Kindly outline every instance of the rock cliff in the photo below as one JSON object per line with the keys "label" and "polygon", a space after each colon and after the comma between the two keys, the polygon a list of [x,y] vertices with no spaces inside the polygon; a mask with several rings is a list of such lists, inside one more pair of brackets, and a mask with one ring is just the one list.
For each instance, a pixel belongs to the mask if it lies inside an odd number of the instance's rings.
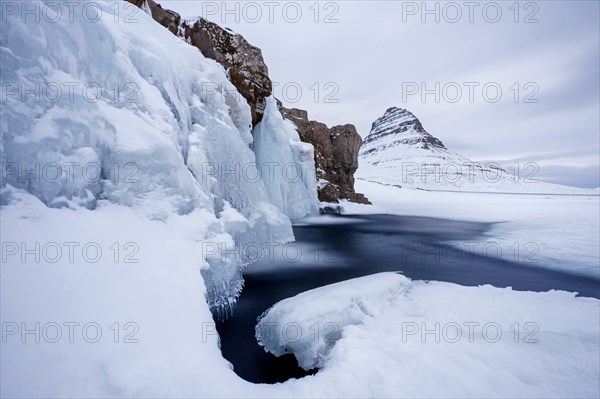
{"label": "rock cliff", "polygon": [[262,119],[266,104],[266,100],[272,93],[272,83],[268,75],[268,69],[264,61],[261,50],[247,42],[244,37],[207,20],[200,18],[194,20],[183,21],[179,34],[191,44],[200,50],[205,57],[213,59],[220,63],[227,71],[229,79],[247,101],[251,109],[253,126],[257,125]]}
{"label": "rock cliff", "polygon": [[261,50],[247,42],[244,37],[207,20],[200,18],[182,20],[179,14],[170,10],[163,9],[161,5],[152,0],[125,0],[143,9],[147,6],[151,11],[153,19],[162,25],[174,34],[182,38],[195,47],[207,58],[213,59],[222,65],[227,71],[229,79],[251,107],[253,128],[262,120],[266,103],[266,98],[272,94],[272,83],[268,75],[268,69],[264,61]]}
{"label": "rock cliff", "polygon": [[[251,109],[253,127],[257,126],[263,118],[267,99],[272,93],[272,82],[269,77],[268,70],[260,49],[252,45],[240,35],[202,18],[182,19],[178,13],[164,9],[153,0],[125,0],[143,9],[149,9],[154,20],[195,47],[206,57],[215,60],[227,70],[228,78],[248,103]],[[338,202],[341,198],[360,203],[370,203],[364,196],[354,192],[354,174],[358,167],[358,152],[362,141],[354,126],[349,124],[329,128],[323,123],[309,120],[306,111],[294,108],[288,109],[278,103],[279,110],[285,118],[291,120],[296,126],[302,141],[313,144],[315,151],[316,177],[320,183],[319,190],[319,200],[325,202]]]}
{"label": "rock cliff", "polygon": [[350,124],[334,126],[330,129],[324,123],[309,120],[307,111],[294,108],[289,109],[278,103],[280,111],[284,117],[295,124],[301,140],[313,144],[315,151],[315,166],[319,187],[318,193],[320,202],[336,202],[340,199],[347,199],[351,201],[366,204],[370,203],[365,196],[354,191],[354,174],[358,167],[358,154],[362,141],[354,126]]}

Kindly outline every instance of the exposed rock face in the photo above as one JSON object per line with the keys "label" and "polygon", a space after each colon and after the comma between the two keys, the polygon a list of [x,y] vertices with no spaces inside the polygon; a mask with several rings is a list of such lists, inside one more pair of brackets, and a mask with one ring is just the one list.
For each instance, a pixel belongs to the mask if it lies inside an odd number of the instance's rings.
{"label": "exposed rock face", "polygon": [[272,83],[268,75],[268,69],[264,61],[261,50],[247,42],[244,37],[229,30],[222,28],[216,24],[200,18],[195,21],[185,21],[181,24],[182,30],[180,34],[194,46],[198,48],[204,56],[215,60],[225,67],[228,72],[229,79],[248,102],[251,108],[253,126],[257,125],[262,119],[266,103],[266,98],[272,94]]}
{"label": "exposed rock face", "polygon": [[[266,98],[272,94],[272,82],[268,75],[268,69],[264,61],[261,50],[247,42],[244,37],[218,25],[200,18],[193,20],[187,20],[181,21],[180,15],[175,12],[163,9],[160,5],[152,0],[147,0],[153,19],[200,50],[205,57],[216,60],[227,70],[229,79],[240,93],[247,101],[251,108],[253,128],[262,120],[266,103]],[[145,0],[125,0],[143,9]]]}
{"label": "exposed rock face", "polygon": [[[161,5],[152,0],[147,0],[147,3],[151,11],[153,19],[165,27],[174,34],[177,35],[181,19],[179,14],[173,11],[163,9]],[[144,8],[145,0],[125,0],[137,6],[142,9]]]}
{"label": "exposed rock face", "polygon": [[[239,92],[247,101],[251,108],[253,128],[263,119],[267,99],[272,93],[272,82],[268,75],[268,69],[264,61],[261,50],[247,42],[242,36],[201,18],[183,21],[178,13],[164,9],[153,0],[125,0],[143,9],[150,8],[153,19],[200,50],[204,56],[218,62],[227,70],[229,79]],[[361,139],[353,125],[334,126],[330,129],[325,124],[315,121],[309,121],[307,112],[299,109],[287,109],[278,104],[280,111],[284,117],[292,121],[297,127],[301,140],[313,144],[315,151],[315,162],[317,178],[322,184],[318,191],[320,201],[329,202],[338,202],[340,198],[360,203],[370,203],[364,196],[354,192],[354,175],[358,166],[358,152],[361,145]]]}
{"label": "exposed rock face", "polygon": [[362,140],[355,127],[349,124],[329,128],[323,123],[309,120],[306,111],[294,108],[290,109],[286,108],[279,102],[278,106],[283,116],[295,124],[302,141],[310,143],[315,147],[315,166],[317,178],[321,183],[318,192],[319,200],[325,202],[337,202],[341,199],[347,199],[354,202],[363,203],[370,203],[364,195],[354,192],[354,174],[358,167],[358,153]]}

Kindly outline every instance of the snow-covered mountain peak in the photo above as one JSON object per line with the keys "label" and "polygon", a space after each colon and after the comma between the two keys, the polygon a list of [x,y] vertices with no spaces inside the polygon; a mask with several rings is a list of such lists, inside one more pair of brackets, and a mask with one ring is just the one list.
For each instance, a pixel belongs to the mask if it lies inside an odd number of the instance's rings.
{"label": "snow-covered mountain peak", "polygon": [[429,134],[416,116],[406,109],[395,107],[389,107],[384,114],[373,123],[370,133],[365,139],[361,148],[360,154],[364,155],[400,146],[404,147],[408,146],[417,149],[428,150],[432,149],[435,150],[448,151],[443,143],[438,139]]}
{"label": "snow-covered mountain peak", "polygon": [[394,106],[387,109],[384,114],[373,123],[372,128],[380,124],[385,121],[392,121],[412,123],[417,127],[417,126],[422,129],[420,122],[415,115],[410,112],[406,109]]}
{"label": "snow-covered mountain peak", "polygon": [[525,179],[518,173],[509,173],[493,162],[474,162],[468,158],[448,150],[441,141],[427,132],[417,117],[408,110],[397,107],[390,107],[373,124],[370,132],[363,142],[359,154],[359,168],[357,172],[357,178],[389,185],[429,190],[514,192],[532,192],[543,193],[556,192],[567,193],[571,192],[578,193],[578,189],[541,182],[530,175]]}

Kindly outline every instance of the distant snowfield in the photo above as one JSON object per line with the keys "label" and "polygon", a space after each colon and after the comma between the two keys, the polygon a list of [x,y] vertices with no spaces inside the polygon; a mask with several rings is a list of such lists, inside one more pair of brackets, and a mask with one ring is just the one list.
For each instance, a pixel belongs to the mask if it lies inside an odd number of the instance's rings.
{"label": "distant snowfield", "polygon": [[[516,177],[517,171],[498,169],[499,165],[492,163],[477,163],[453,153],[443,154],[447,159],[433,151],[429,154],[421,154],[424,150],[418,150],[413,153],[409,150],[404,151],[400,149],[394,152],[397,158],[386,162],[380,160],[376,167],[365,163],[358,171],[355,177],[368,181],[406,188],[437,191],[467,192],[515,193],[538,194],[555,194],[598,195],[598,190],[566,186],[542,181],[532,177]],[[530,166],[530,170],[518,171],[521,175],[532,174],[537,171]]]}
{"label": "distant snowfield", "polygon": [[356,183],[356,190],[365,194],[372,201],[373,207],[345,202],[343,205],[347,213],[382,213],[443,218],[460,220],[496,223],[488,236],[473,244],[482,249],[487,245],[489,256],[501,256],[505,259],[536,266],[553,268],[600,278],[600,196],[545,195],[439,192],[408,189],[402,189],[358,179]]}
{"label": "distant snowfield", "polygon": [[582,194],[597,194],[596,190],[571,187],[541,181],[536,178],[539,172],[539,166],[532,162],[514,164],[506,170],[501,168],[499,164],[492,162],[475,162],[446,148],[441,141],[427,133],[421,123],[409,110],[392,107],[373,123],[372,129],[360,148],[359,157],[360,168],[356,172],[356,177],[365,180],[405,188],[441,191],[473,192],[522,193]]}

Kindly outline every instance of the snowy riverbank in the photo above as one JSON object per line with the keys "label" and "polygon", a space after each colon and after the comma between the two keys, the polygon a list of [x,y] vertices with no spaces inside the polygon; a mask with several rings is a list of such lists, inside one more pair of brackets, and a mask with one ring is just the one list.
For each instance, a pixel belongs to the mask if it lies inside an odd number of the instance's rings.
{"label": "snowy riverbank", "polygon": [[600,278],[600,196],[543,195],[479,193],[439,192],[397,188],[357,179],[357,190],[365,193],[373,203],[373,207],[345,202],[343,206],[348,214],[375,213],[383,213],[495,223],[488,237],[472,244],[481,250],[488,245],[489,256],[499,256],[504,259],[517,262],[548,267],[593,277]]}

